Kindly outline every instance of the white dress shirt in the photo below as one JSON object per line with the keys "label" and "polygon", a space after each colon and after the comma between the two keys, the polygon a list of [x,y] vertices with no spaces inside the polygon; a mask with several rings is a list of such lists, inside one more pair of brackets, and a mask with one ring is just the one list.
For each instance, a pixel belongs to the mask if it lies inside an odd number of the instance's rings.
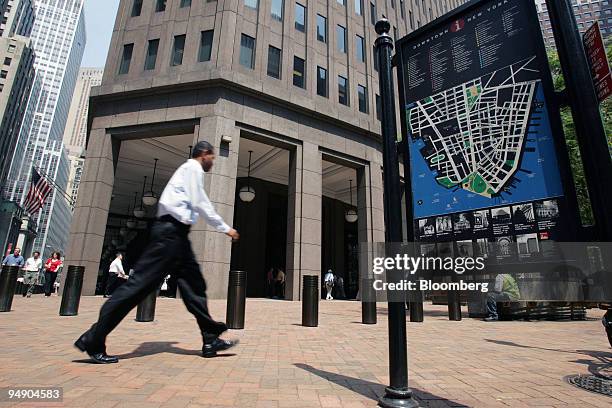
{"label": "white dress shirt", "polygon": [[34,259],[34,257],[31,257],[26,260],[25,265],[23,269],[30,272],[35,272],[39,271],[42,266],[42,258]]}
{"label": "white dress shirt", "polygon": [[157,216],[161,217],[165,215],[169,215],[184,224],[192,225],[196,223],[199,216],[204,217],[208,224],[215,228],[219,232],[226,233],[230,231],[231,227],[225,223],[215,210],[204,189],[204,184],[203,180],[204,172],[199,162],[193,159],[190,159],[178,168],[173,175],[164,190],[159,200]]}
{"label": "white dress shirt", "polygon": [[111,264],[109,268],[109,273],[114,273],[120,275],[125,275],[124,271],[121,260],[122,259],[116,258]]}

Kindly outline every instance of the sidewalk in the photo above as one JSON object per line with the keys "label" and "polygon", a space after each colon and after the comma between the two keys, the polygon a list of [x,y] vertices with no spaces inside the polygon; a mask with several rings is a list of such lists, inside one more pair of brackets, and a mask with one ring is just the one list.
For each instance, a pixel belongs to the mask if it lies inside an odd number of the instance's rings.
{"label": "sidewalk", "polygon": [[[12,313],[0,313],[0,386],[60,386],[64,388],[64,402],[55,406],[86,407],[236,407],[243,408],[284,407],[374,407],[388,381],[387,330],[386,304],[378,304],[378,325],[361,325],[360,302],[321,301],[318,329],[301,327],[301,304],[297,302],[249,299],[247,303],[246,330],[230,332],[226,337],[238,337],[242,342],[231,354],[213,359],[200,358],[201,341],[195,321],[179,300],[160,298],[157,303],[156,320],[151,323],[135,323],[133,311],[109,338],[107,351],[120,357],[119,364],[104,366],[88,364],[85,355],[72,348],[72,343],[95,319],[103,298],[82,297],[79,317],[58,317],[60,298],[36,296],[30,299],[15,297]],[[596,371],[611,374],[612,354],[600,321],[601,311],[591,310],[588,322],[503,322],[489,323],[467,318],[460,322],[448,322],[445,307],[426,305],[425,324],[408,323],[410,384],[423,406],[527,407],[533,406],[574,407],[610,407],[611,398],[577,389],[564,381],[565,376]],[[211,301],[211,312],[218,320],[225,316],[225,301]],[[23,404],[19,406],[52,406],[37,404]]]}

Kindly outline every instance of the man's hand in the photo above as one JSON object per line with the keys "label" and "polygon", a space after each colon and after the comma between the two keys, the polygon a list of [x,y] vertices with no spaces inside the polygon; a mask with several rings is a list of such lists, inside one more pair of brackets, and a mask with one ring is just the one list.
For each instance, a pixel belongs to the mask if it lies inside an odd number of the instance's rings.
{"label": "man's hand", "polygon": [[238,231],[232,228],[232,229],[225,234],[232,238],[233,241],[238,241],[240,237]]}

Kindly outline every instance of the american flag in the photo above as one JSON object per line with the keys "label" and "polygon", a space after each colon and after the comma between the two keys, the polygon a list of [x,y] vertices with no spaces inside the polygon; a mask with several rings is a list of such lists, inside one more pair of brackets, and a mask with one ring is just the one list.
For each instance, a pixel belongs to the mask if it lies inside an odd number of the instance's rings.
{"label": "american flag", "polygon": [[24,209],[31,215],[37,213],[44,204],[48,196],[52,190],[52,186],[47,182],[45,178],[40,175],[37,170],[33,168],[30,186],[26,199],[23,205]]}

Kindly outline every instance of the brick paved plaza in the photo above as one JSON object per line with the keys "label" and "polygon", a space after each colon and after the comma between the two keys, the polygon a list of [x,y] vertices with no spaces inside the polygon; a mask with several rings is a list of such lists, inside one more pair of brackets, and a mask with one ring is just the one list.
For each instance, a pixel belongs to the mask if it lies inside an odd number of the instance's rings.
{"label": "brick paved plaza", "polygon": [[[360,324],[360,303],[336,301],[320,303],[319,328],[302,328],[300,302],[248,299],[245,330],[232,332],[229,336],[242,340],[235,353],[212,359],[200,358],[201,341],[195,322],[178,299],[158,299],[156,320],[152,323],[135,323],[133,312],[109,338],[108,351],[121,357],[119,364],[104,366],[89,364],[85,356],[72,347],[72,342],[96,317],[102,298],[83,297],[78,317],[58,317],[59,297],[45,299],[38,296],[30,299],[15,298],[12,312],[0,314],[0,386],[60,386],[64,388],[64,403],[57,406],[84,407],[237,407],[244,408],[277,407],[374,407],[388,380],[386,306],[379,303],[379,324],[367,326]],[[443,307],[426,305],[425,324],[408,324],[411,386],[424,406],[438,407],[453,406],[496,407],[500,406],[609,407],[612,401],[607,397],[569,386],[563,379],[567,375],[599,371],[610,373],[612,354],[600,322],[601,312],[590,311],[588,322],[507,322],[487,323],[472,319],[455,322],[448,321]],[[211,301],[212,315],[221,320],[225,314],[225,301]]]}

